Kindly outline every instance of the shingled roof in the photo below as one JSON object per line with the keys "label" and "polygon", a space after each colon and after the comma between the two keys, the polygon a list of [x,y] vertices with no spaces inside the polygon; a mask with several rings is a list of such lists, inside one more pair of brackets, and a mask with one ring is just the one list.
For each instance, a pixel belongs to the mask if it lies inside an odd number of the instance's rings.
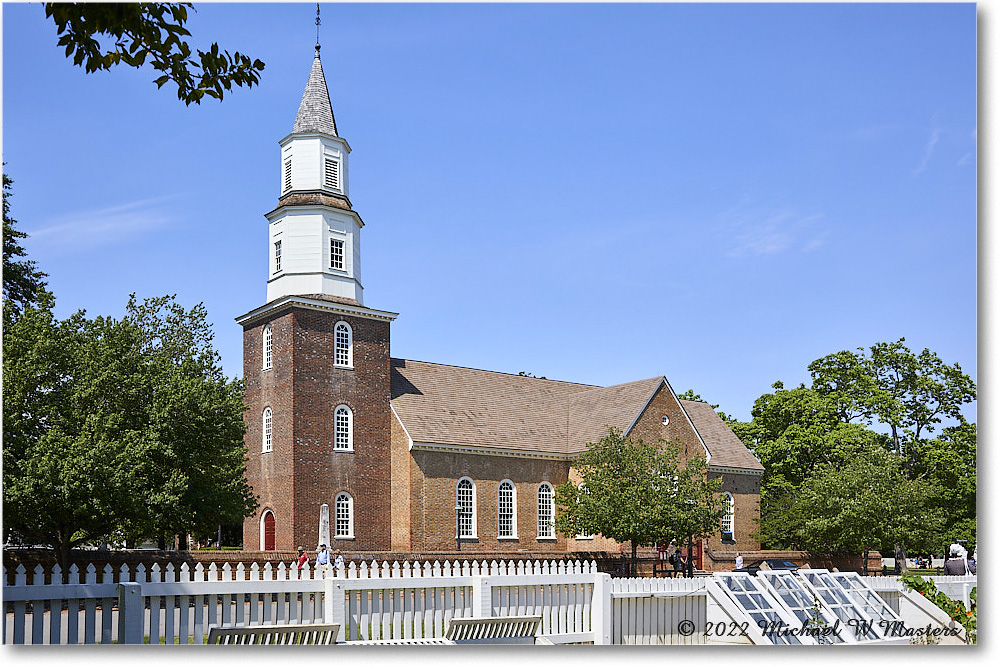
{"label": "shingled roof", "polygon": [[680,403],[705,443],[711,455],[710,465],[763,471],[764,467],[726,424],[708,403],[681,399]]}
{"label": "shingled roof", "polygon": [[[550,380],[489,371],[392,358],[391,389],[392,405],[414,443],[465,447],[571,457],[580,452],[587,443],[595,442],[605,435],[609,426],[626,433],[664,381],[662,376],[606,387]],[[713,457],[710,464],[742,468],[763,469],[707,403],[682,401],[682,408],[686,410]]]}
{"label": "shingled roof", "polygon": [[317,47],[309,78],[302,98],[293,129],[292,133],[319,132],[337,136],[336,126],[329,94],[320,59],[320,53]]}

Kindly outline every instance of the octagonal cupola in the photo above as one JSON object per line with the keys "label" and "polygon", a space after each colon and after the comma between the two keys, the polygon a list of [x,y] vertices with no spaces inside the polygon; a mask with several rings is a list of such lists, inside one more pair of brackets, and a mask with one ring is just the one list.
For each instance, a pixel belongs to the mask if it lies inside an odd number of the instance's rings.
{"label": "octagonal cupola", "polygon": [[346,140],[339,136],[317,45],[310,73],[291,133],[281,140],[280,193],[278,207],[267,215],[270,225],[268,301],[290,295],[325,295],[362,302],[362,286],[360,280],[360,231],[363,223],[349,201],[348,156],[351,150]]}

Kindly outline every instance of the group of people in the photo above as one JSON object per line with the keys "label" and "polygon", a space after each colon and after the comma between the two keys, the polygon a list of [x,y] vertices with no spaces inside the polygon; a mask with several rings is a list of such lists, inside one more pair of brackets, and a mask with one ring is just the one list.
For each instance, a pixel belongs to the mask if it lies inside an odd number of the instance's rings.
{"label": "group of people", "polygon": [[[331,554],[326,544],[320,544],[317,549],[316,567],[325,569],[331,565]],[[298,547],[297,569],[302,570],[309,561],[309,555],[302,546]],[[339,549],[334,552],[334,557],[332,565],[335,573],[339,573],[346,563]]]}

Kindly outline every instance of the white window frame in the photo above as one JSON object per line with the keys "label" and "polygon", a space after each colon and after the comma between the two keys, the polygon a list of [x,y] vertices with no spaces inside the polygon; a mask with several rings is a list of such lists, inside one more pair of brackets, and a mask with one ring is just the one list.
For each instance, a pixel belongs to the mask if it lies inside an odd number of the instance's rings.
{"label": "white window frame", "polygon": [[725,492],[721,495],[726,499],[726,513],[721,520],[721,531],[731,533],[735,541],[735,500],[733,496],[730,492]]}
{"label": "white window frame", "polygon": [[[339,404],[334,411],[334,450],[337,452],[354,452],[353,441],[353,412],[350,407],[345,404]],[[340,416],[346,414],[346,438],[342,439],[341,434],[344,429],[341,423]],[[346,446],[341,446],[340,442],[346,442]]]}
{"label": "white window frame", "polygon": [[259,519],[259,537],[260,551],[265,551],[265,520],[267,515],[270,514],[275,520],[275,532],[277,532],[277,526],[275,513],[269,508],[265,508],[262,512]]}
{"label": "white window frame", "polygon": [[[346,492],[339,492],[335,498],[334,509],[334,538],[344,540],[353,540],[355,536],[354,533],[354,501],[352,496]],[[340,533],[341,523],[341,508],[346,506],[348,533]]]}
{"label": "white window frame", "polygon": [[[476,484],[470,477],[462,477],[456,484],[455,493],[456,507],[460,505],[467,509],[460,517],[457,528],[460,532],[461,539],[478,539],[477,520]],[[464,503],[462,497],[462,492],[463,488],[469,490],[469,504]],[[467,527],[469,532],[461,531]],[[463,483],[469,484],[463,487]]]}
{"label": "white window frame", "polygon": [[[553,540],[556,538],[554,525],[555,515],[554,486],[548,482],[544,482],[538,485],[536,492],[537,507],[536,532],[537,540]],[[548,497],[547,502],[543,502],[543,490],[545,490]],[[548,519],[548,529],[544,534],[543,532],[546,522]],[[547,517],[543,516],[544,512]]]}
{"label": "white window frame", "polygon": [[262,333],[262,369],[267,370],[272,368],[273,356],[273,334],[271,324],[266,324]]}
{"label": "white window frame", "polygon": [[[346,262],[345,258],[346,254],[346,241],[343,239],[335,237],[330,237],[330,256],[329,269],[336,271],[345,271]],[[335,258],[337,257],[337,253],[335,253],[335,246],[339,245],[339,265],[335,263]]]}
{"label": "white window frame", "polygon": [[281,263],[282,241],[279,239],[273,242],[273,246],[274,252],[273,256],[274,264],[274,274],[281,273],[282,269],[281,267]]}
{"label": "white window frame", "polygon": [[[349,323],[342,320],[337,322],[333,330],[334,338],[334,366],[340,368],[353,369],[353,330]],[[342,349],[339,332],[346,331],[346,364],[341,362],[339,353]]]}
{"label": "white window frame", "polygon": [[273,451],[273,410],[268,406],[262,411],[262,453],[269,453]]}
{"label": "white window frame", "polygon": [[[505,479],[500,482],[497,491],[497,538],[503,540],[516,540],[518,537],[517,524],[517,489],[515,484],[509,479]],[[509,486],[509,500],[505,502],[509,504],[509,517],[510,529],[508,533],[503,533],[504,521],[504,517],[503,512],[505,503],[504,498],[505,485]]]}

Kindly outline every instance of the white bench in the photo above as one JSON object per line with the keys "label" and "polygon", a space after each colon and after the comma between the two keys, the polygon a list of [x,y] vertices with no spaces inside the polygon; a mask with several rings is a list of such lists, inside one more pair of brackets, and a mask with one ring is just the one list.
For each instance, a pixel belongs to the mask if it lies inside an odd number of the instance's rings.
{"label": "white bench", "polygon": [[302,625],[269,625],[245,627],[211,627],[207,644],[240,645],[334,645],[340,628],[340,624],[304,624]]}
{"label": "white bench", "polygon": [[457,617],[451,619],[443,638],[388,639],[352,641],[346,644],[357,645],[457,645],[480,644],[554,644],[547,639],[538,635],[542,620],[541,616],[507,616],[505,617]]}

